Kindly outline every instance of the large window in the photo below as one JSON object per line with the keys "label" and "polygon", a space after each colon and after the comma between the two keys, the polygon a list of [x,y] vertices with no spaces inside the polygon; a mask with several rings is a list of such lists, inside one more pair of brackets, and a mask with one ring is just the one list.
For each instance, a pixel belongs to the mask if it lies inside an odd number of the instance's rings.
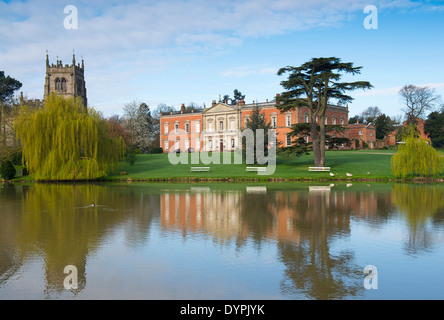
{"label": "large window", "polygon": [[220,121],[219,124],[219,130],[222,131],[224,130],[223,127],[224,129],[223,122],[224,121]]}
{"label": "large window", "polygon": [[230,123],[230,129],[233,130],[235,129],[235,124],[234,120],[231,120]]}
{"label": "large window", "polygon": [[175,124],[175,134],[178,134],[179,132],[179,124]]}
{"label": "large window", "polygon": [[196,122],[196,132],[199,133],[200,133],[200,121]]}
{"label": "large window", "polygon": [[214,123],[210,122],[208,124],[208,130],[209,132],[213,131],[213,124]]}
{"label": "large window", "polygon": [[276,128],[277,126],[277,122],[276,117],[272,117],[271,120],[271,126],[272,128]]}
{"label": "large window", "polygon": [[305,113],[304,116],[304,122],[307,123],[309,122],[309,118],[307,113]]}
{"label": "large window", "polygon": [[167,140],[165,141],[164,142],[164,151],[168,151],[169,149],[169,141]]}
{"label": "large window", "polygon": [[61,81],[61,89],[62,91],[66,91],[67,89],[67,82],[65,78],[62,78]]}
{"label": "large window", "polygon": [[166,123],[164,125],[164,134],[168,134],[169,132],[169,125],[170,124]]}
{"label": "large window", "polygon": [[63,87],[61,87],[61,82],[59,78],[56,78],[55,81],[55,88],[57,91],[61,91],[59,90]]}
{"label": "large window", "polygon": [[189,123],[186,123],[185,125],[185,129],[186,133],[189,133],[190,132],[189,127]]}
{"label": "large window", "polygon": [[286,137],[286,146],[291,146],[291,135],[288,134]]}
{"label": "large window", "polygon": [[286,115],[286,119],[285,117],[286,121],[286,125],[287,127],[291,127],[291,115]]}

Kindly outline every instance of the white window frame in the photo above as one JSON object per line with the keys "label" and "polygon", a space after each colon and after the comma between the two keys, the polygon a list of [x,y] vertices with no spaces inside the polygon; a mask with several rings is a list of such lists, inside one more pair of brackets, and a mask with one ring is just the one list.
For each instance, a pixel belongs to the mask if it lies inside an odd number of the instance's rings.
{"label": "white window frame", "polygon": [[271,116],[271,124],[272,128],[276,128],[277,126],[277,117],[273,116],[272,118]]}
{"label": "white window frame", "polygon": [[286,120],[286,125],[287,127],[291,127],[291,115],[286,115],[285,122]]}

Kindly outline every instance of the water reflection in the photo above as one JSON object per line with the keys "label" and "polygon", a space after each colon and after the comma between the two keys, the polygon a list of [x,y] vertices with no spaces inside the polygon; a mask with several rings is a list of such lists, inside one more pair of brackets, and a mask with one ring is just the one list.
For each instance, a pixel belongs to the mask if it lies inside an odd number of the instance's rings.
{"label": "water reflection", "polygon": [[[421,251],[428,251],[435,245],[443,241],[443,239],[438,239],[435,230],[436,227],[443,226],[444,202],[444,188],[439,185],[397,185],[393,186],[392,198],[394,203],[398,207],[400,212],[406,220],[409,226],[409,234],[408,241],[405,246],[406,251],[410,254],[416,255]],[[435,219],[438,215],[442,218]]]}
{"label": "water reflection", "polygon": [[[16,279],[21,268],[41,258],[44,265],[44,295],[49,298],[63,292],[64,266],[71,265],[77,266],[79,283],[74,295],[80,295],[87,286],[87,268],[89,259],[101,259],[100,249],[108,242],[113,241],[118,233],[124,233],[123,241],[126,248],[145,248],[150,246],[150,234],[154,229],[156,235],[173,238],[177,235],[199,241],[205,238],[226,247],[247,248],[260,252],[264,246],[275,245],[276,258],[275,264],[283,269],[282,279],[276,284],[282,297],[318,299],[344,299],[364,296],[362,266],[356,257],[356,246],[337,246],[339,241],[350,238],[353,223],[365,224],[368,228],[378,229],[400,215],[409,226],[405,253],[417,255],[441,245],[436,237],[442,236],[444,212],[444,187],[439,185],[383,185],[369,187],[365,185],[330,185],[326,186],[286,185],[247,186],[243,185],[164,185],[160,187],[156,185],[36,184],[31,186],[21,185],[4,186],[0,191],[0,292]],[[131,276],[131,270],[127,270],[126,276]],[[270,289],[263,287],[264,295]]]}

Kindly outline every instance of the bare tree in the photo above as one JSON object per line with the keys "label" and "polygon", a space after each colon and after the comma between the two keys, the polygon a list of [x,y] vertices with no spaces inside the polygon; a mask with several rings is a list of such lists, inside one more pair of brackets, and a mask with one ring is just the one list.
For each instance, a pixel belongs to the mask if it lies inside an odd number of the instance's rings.
{"label": "bare tree", "polygon": [[405,85],[399,92],[401,100],[405,107],[401,110],[406,114],[408,120],[413,120],[417,118],[423,118],[426,116],[426,112],[433,110],[441,101],[441,97],[435,94],[435,89],[427,87],[418,87],[414,85]]}
{"label": "bare tree", "polygon": [[361,113],[361,117],[364,118],[367,123],[370,123],[375,121],[382,113],[379,107],[375,106],[371,106],[367,108]]}

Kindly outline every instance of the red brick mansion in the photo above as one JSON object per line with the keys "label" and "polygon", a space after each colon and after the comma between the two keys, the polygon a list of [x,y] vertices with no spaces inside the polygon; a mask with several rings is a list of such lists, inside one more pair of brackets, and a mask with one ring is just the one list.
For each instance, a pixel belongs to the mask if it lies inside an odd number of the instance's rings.
{"label": "red brick mansion", "polygon": [[[241,100],[238,105],[231,105],[213,100],[212,107],[195,110],[187,110],[183,104],[181,110],[160,114],[160,144],[164,152],[179,150],[185,151],[191,148],[195,151],[232,151],[241,146],[241,131],[246,128],[246,121],[250,116],[254,106],[258,106],[266,119],[276,131],[276,137],[281,146],[290,146],[293,140],[288,134],[291,130],[291,126],[298,123],[309,122],[308,109],[302,108],[282,113],[277,108],[275,102],[267,102],[247,104]],[[348,107],[334,106],[328,106],[326,113],[325,124],[330,125],[348,125]]]}

